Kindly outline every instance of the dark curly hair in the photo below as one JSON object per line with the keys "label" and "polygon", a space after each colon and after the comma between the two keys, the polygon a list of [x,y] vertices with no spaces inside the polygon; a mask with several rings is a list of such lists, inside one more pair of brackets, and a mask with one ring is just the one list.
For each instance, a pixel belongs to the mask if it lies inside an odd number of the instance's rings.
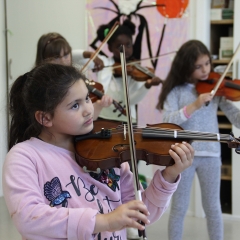
{"label": "dark curly hair", "polygon": [[[132,39],[132,37],[135,33],[135,29],[136,27],[134,23],[133,23],[128,19],[126,19],[117,29],[108,41],[108,44],[111,45],[111,43],[115,41],[115,40],[118,36],[123,34],[128,36],[128,37]],[[104,24],[106,25],[100,25],[97,31],[97,36],[100,41],[103,41],[106,36],[107,32],[111,29],[113,25],[109,24]]]}

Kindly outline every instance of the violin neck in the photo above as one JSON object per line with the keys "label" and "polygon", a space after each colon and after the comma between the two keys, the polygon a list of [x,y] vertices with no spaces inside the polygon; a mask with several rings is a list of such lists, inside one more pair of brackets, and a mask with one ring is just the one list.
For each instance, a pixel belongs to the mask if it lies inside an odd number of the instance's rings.
{"label": "violin neck", "polygon": [[156,76],[147,68],[140,65],[136,63],[133,65],[140,71],[146,74],[150,77],[152,78]]}
{"label": "violin neck", "polygon": [[230,88],[240,90],[240,85],[239,85],[235,83],[233,82],[235,81],[225,81],[225,86]]}
{"label": "violin neck", "polygon": [[142,133],[143,138],[151,138],[170,139],[176,139],[184,141],[211,141],[224,142],[228,143],[233,140],[235,140],[236,139],[232,136],[228,134],[211,133],[203,132],[195,132],[183,130],[165,129],[156,129],[146,128],[144,129],[143,130],[143,135]]}
{"label": "violin neck", "polygon": [[100,100],[104,94],[100,91],[91,85],[87,84],[87,87],[90,93],[92,93],[98,97]]}

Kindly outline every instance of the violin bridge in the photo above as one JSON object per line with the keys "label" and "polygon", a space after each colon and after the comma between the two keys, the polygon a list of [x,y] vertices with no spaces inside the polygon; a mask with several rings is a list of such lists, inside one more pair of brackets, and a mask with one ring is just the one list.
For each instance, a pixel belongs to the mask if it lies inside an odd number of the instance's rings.
{"label": "violin bridge", "polygon": [[124,136],[124,140],[126,140],[126,124],[124,124],[124,132],[123,130]]}
{"label": "violin bridge", "polygon": [[101,169],[99,168],[96,169],[96,171],[90,170],[88,170],[86,166],[83,166],[83,170],[86,174],[87,173],[91,172],[99,174],[101,173]]}

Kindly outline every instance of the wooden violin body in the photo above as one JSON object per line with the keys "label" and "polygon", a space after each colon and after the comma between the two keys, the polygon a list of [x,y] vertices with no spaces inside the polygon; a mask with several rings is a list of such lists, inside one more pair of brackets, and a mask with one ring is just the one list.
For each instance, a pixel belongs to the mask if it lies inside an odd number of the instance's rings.
{"label": "wooden violin body", "polygon": [[[97,171],[97,169],[106,169],[116,167],[120,168],[120,165],[124,162],[130,161],[131,157],[130,152],[128,136],[124,136],[122,126],[120,126],[118,131],[117,127],[114,134],[109,130],[103,130],[97,134],[89,135],[89,140],[85,135],[82,139],[82,136],[76,138],[76,150],[78,154],[77,161],[80,166],[85,167],[89,171]],[[168,166],[174,164],[174,162],[169,155],[168,152],[172,144],[176,143],[176,140],[168,141],[159,141],[159,139],[142,139],[143,131],[139,130],[134,136],[136,148],[137,159],[146,161],[147,164],[153,164],[157,165]],[[168,127],[164,124],[163,126]],[[161,150],[159,153],[159,148]]]}
{"label": "wooden violin body", "polygon": [[[232,101],[239,101],[240,99],[240,80],[235,79],[235,80],[226,79],[226,77],[221,83],[218,89],[215,94],[217,96],[223,96]],[[217,83],[221,75],[217,74],[219,73],[211,72],[209,75],[208,80],[200,81],[199,80],[196,86],[196,89],[199,94],[210,92],[211,92]]]}
{"label": "wooden violin body", "polygon": [[[156,76],[154,74],[154,69],[146,67],[142,67],[141,65],[137,64],[136,63],[131,65],[131,62],[130,65],[127,65],[127,74],[133,78],[134,80],[139,81],[145,81]],[[122,76],[122,69],[120,64],[119,63],[115,63],[113,66],[113,72],[115,77]]]}
{"label": "wooden violin body", "polygon": [[[170,156],[168,152],[172,144],[183,141],[190,142],[195,140],[204,141],[215,141],[228,142],[229,147],[236,148],[236,152],[240,154],[240,140],[230,135],[222,135],[220,141],[219,139],[219,135],[215,134],[185,131],[182,128],[175,124],[167,123],[160,123],[162,124],[149,125],[145,128],[139,128],[134,130],[134,139],[136,150],[137,159],[145,161],[147,165],[151,164],[163,166],[169,166],[174,164],[174,160]],[[99,132],[95,133],[91,133],[83,136],[75,137],[75,143],[76,151],[78,155],[77,160],[78,164],[86,170],[91,171],[99,171],[102,169],[106,169],[116,167],[120,168],[120,165],[124,162],[130,161],[130,153],[128,135],[124,135],[124,125],[122,125],[113,130],[103,129]]]}

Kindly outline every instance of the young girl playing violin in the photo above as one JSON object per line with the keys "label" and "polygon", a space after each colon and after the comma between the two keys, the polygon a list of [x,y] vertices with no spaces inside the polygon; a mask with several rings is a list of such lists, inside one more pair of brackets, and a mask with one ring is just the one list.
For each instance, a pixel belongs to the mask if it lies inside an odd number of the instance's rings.
{"label": "young girl playing violin", "polygon": [[46,64],[38,66],[31,71],[19,77],[14,83],[10,92],[10,106],[11,120],[9,150],[3,168],[3,187],[4,195],[8,209],[16,227],[24,239],[46,240],[55,239],[75,239],[83,240],[96,239],[100,240],[121,239],[126,239],[126,227],[132,227],[143,230],[144,226],[138,223],[137,219],[146,224],[156,221],[163,213],[167,207],[173,194],[180,180],[180,173],[191,165],[194,153],[193,147],[185,142],[172,145],[169,154],[174,159],[175,164],[155,173],[152,181],[147,189],[142,191],[143,201],[134,200],[133,176],[126,162],[121,164],[121,168],[101,169],[102,177],[95,179],[91,173],[83,171],[76,161],[78,157],[74,144],[74,136],[89,133],[93,127],[93,106],[88,94],[88,90],[80,72],[73,67],[55,64]]}
{"label": "young girl playing violin", "polygon": [[[115,76],[112,68],[107,66],[112,66],[116,63],[120,63],[120,46],[124,45],[125,49],[126,61],[131,60],[133,53],[133,42],[132,37],[135,32],[135,26],[132,22],[127,19],[117,29],[111,37],[108,42],[108,50],[114,55],[111,57],[107,57],[100,55],[99,56],[104,63],[105,68],[98,72],[98,80],[104,87],[106,94],[125,105],[122,76]],[[132,120],[135,124],[137,121],[136,105],[144,98],[150,88],[153,86],[159,85],[161,81],[158,77],[150,78],[144,82],[138,82],[132,77],[128,75],[129,97],[130,97],[131,109]],[[108,108],[103,108],[99,116],[104,119],[107,119],[126,122],[126,116],[119,114],[115,109],[113,105]],[[101,25],[97,31],[97,35],[100,41],[103,41],[112,26],[108,24],[106,25]],[[77,51],[73,50],[73,58],[74,62],[78,62],[78,56]]]}
{"label": "young girl playing violin", "polygon": [[[174,59],[169,73],[163,85],[162,91],[159,97],[158,109],[163,111],[163,122],[168,122],[177,124],[186,130],[190,130],[206,132],[219,132],[218,126],[217,113],[219,107],[228,118],[236,127],[240,127],[240,110],[235,107],[232,102],[220,96],[212,97],[210,93],[197,94],[196,85],[199,80],[207,80],[211,69],[211,59],[209,51],[202,42],[195,40],[191,40],[181,46]],[[195,142],[191,145],[195,148],[195,156],[192,166],[183,172],[181,181],[177,190],[174,194],[172,204],[168,228],[170,240],[180,240],[182,237],[184,218],[188,208],[190,196],[190,192],[193,179],[196,171],[201,187],[202,203],[206,216],[209,236],[211,240],[223,240],[223,226],[221,213],[220,198],[221,150],[220,152],[220,142]],[[207,107],[206,102],[210,102]]]}
{"label": "young girl playing violin", "polygon": [[[37,44],[37,51],[35,63],[36,66],[46,62],[65,65],[72,65],[72,49],[70,45],[64,37],[58,33],[54,32],[50,32],[52,33],[45,34],[40,37]],[[94,107],[95,111],[94,120],[97,118],[101,110],[105,107],[109,107],[112,103],[112,98],[105,94],[102,98],[98,100],[94,103]],[[84,65],[88,59],[92,56],[93,52],[82,50],[78,50],[78,53],[81,57],[81,61],[77,61],[79,65]],[[93,60],[94,64],[94,68],[98,71],[104,67],[102,60],[98,56]]]}

